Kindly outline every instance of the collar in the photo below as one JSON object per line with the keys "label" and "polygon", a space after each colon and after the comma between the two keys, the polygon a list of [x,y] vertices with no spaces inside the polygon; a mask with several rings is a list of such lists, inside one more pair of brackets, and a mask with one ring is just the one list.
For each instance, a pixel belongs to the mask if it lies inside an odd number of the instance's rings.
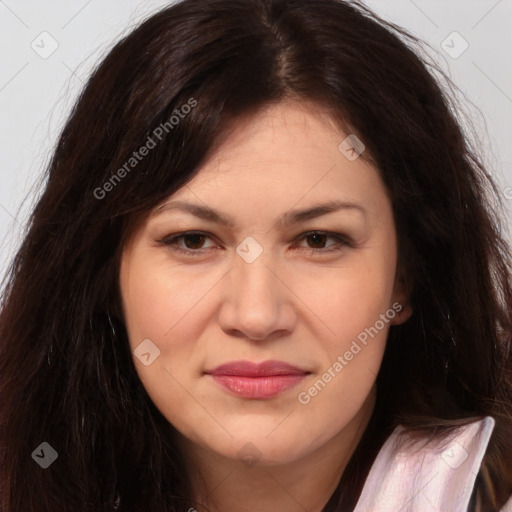
{"label": "collar", "polygon": [[488,416],[480,420],[460,427],[442,442],[434,438],[414,443],[408,436],[399,434],[404,430],[402,426],[396,427],[379,452],[371,468],[354,512],[467,512],[468,506],[479,469],[496,422],[492,417]]}

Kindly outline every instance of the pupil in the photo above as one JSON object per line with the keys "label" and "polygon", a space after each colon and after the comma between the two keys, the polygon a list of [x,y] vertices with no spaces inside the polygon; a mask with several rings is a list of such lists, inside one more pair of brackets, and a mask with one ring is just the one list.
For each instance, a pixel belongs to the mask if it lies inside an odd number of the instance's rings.
{"label": "pupil", "polygon": [[[192,245],[200,244],[200,242],[201,241],[197,240],[203,238],[203,235],[199,234],[192,234],[186,236],[185,241],[192,239]],[[186,246],[189,248],[198,248],[196,247],[189,247],[190,245],[190,243],[186,243]]]}
{"label": "pupil", "polygon": [[[322,244],[322,240],[321,242],[322,237],[324,237],[327,235],[319,234],[314,234],[309,237],[313,239],[313,244]],[[320,238],[320,241],[318,241],[318,238]]]}

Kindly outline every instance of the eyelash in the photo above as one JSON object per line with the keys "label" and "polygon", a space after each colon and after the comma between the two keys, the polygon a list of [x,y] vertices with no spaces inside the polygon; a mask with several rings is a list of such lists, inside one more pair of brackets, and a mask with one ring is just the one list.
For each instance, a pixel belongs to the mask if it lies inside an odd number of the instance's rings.
{"label": "eyelash", "polygon": [[[353,242],[348,237],[335,233],[324,231],[310,231],[301,235],[300,240],[307,238],[308,236],[319,235],[325,235],[329,238],[337,239],[337,244],[332,245],[341,245],[341,247],[324,249],[307,248],[301,247],[306,253],[315,255],[329,253],[342,250],[343,247],[354,247]],[[197,231],[189,231],[171,235],[156,241],[162,244],[177,252],[195,257],[204,254],[205,252],[199,249],[195,250],[191,249],[184,249],[175,245],[179,240],[194,235],[201,235],[209,238],[213,238],[208,233]]]}

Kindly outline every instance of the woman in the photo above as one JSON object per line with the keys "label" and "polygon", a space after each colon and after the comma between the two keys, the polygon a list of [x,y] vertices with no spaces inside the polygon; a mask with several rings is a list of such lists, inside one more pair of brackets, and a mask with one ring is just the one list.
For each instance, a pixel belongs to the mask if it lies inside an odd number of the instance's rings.
{"label": "woman", "polygon": [[0,319],[1,505],[2,512],[51,511],[379,511],[393,510],[483,512],[512,510],[511,261],[493,206],[497,188],[462,133],[447,95],[412,48],[415,38],[361,6],[335,0],[184,0],[152,16],[116,45],[92,75],[63,130],[48,170],[48,179],[6,283]]}

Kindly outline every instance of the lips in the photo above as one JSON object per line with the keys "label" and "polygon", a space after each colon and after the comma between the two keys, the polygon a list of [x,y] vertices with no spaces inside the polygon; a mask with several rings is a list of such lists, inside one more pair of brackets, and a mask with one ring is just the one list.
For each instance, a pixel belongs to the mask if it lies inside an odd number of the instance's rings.
{"label": "lips", "polygon": [[252,399],[263,399],[273,397],[293,387],[311,373],[282,361],[269,360],[261,363],[255,363],[248,361],[235,361],[221,365],[212,370],[204,373],[212,376],[213,380],[223,388],[240,397]]}
{"label": "lips", "polygon": [[206,373],[210,373],[213,375],[225,375],[251,377],[264,377],[282,375],[296,375],[307,374],[308,372],[285,362],[270,360],[259,363],[255,363],[248,361],[235,361],[221,365]]}

